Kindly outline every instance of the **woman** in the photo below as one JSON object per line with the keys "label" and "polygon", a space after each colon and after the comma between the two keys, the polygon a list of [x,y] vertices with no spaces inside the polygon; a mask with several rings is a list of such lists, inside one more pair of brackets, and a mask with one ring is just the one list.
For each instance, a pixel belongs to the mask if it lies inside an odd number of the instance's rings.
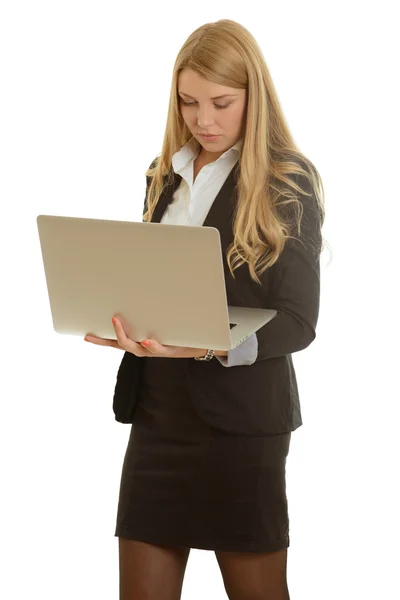
{"label": "woman", "polygon": [[[295,373],[290,353],[304,349],[314,340],[319,308],[319,258],[322,246],[321,228],[324,219],[323,186],[316,168],[296,147],[285,121],[269,72],[257,43],[244,27],[227,19],[199,27],[181,47],[174,68],[168,116],[161,155],[152,162],[148,171],[143,221],[219,227],[229,306],[276,308],[277,316],[230,352],[165,346],[154,340],[128,340],[118,317],[113,320],[118,341],[87,337],[92,342],[125,350],[118,374],[113,408],[119,422],[133,422],[123,466],[115,536],[119,536],[120,599],[179,600],[190,547],[215,551],[229,599],[242,600],[288,600],[286,574],[289,522],[285,480],[285,467],[292,432],[302,424]],[[128,417],[127,408],[135,393]],[[203,134],[216,134],[208,140]]]}

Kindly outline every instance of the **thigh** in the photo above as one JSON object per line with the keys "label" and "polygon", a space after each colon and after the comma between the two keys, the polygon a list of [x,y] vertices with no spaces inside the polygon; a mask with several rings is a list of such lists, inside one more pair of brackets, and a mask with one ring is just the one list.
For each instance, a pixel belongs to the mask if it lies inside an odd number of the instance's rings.
{"label": "thigh", "polygon": [[287,548],[276,552],[262,553],[243,553],[214,551],[222,574],[226,591],[230,600],[289,600],[286,577],[287,559]]}
{"label": "thigh", "polygon": [[181,596],[182,585],[190,548],[155,545],[135,540],[119,537],[119,564],[120,600],[179,600]]}

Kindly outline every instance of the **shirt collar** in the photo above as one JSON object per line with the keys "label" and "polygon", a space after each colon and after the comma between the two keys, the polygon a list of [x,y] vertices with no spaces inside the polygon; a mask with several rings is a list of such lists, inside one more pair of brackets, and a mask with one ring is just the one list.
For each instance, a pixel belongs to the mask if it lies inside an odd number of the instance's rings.
{"label": "shirt collar", "polygon": [[[178,151],[172,156],[172,165],[175,173],[179,173],[193,160],[198,156],[201,146],[197,139],[193,135],[188,142]],[[240,153],[244,140],[243,136],[230,148],[221,155],[215,162],[219,161],[230,155],[234,154],[236,159]]]}

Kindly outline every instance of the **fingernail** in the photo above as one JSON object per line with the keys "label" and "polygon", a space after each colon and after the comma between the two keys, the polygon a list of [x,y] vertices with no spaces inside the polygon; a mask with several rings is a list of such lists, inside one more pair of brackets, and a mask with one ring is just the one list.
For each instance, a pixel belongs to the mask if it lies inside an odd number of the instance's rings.
{"label": "fingernail", "polygon": [[144,340],[143,339],[142,344],[146,345],[150,345],[150,342],[148,340]]}

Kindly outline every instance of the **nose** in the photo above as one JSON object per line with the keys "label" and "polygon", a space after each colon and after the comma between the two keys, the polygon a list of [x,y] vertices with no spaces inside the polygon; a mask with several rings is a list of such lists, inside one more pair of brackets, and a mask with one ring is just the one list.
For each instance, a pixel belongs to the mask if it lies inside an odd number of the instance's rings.
{"label": "nose", "polygon": [[206,108],[200,109],[200,107],[197,111],[197,122],[199,127],[202,131],[206,130],[213,124],[213,120],[211,116],[211,109],[210,111]]}

